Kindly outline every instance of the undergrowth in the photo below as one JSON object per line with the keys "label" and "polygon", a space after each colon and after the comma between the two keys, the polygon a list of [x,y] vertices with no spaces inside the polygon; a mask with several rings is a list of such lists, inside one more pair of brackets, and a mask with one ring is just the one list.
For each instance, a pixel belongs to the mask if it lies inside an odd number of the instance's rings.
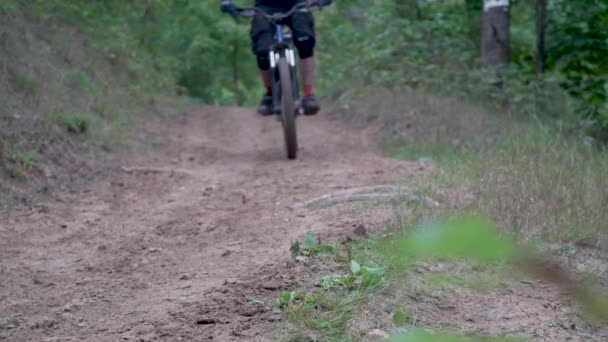
{"label": "undergrowth", "polygon": [[279,327],[277,333],[283,341],[348,341],[350,323],[361,314],[359,310],[386,286],[387,282],[391,277],[389,270],[372,254],[367,253],[367,249],[349,245],[317,245],[314,233],[310,232],[304,237],[302,243],[296,242],[292,243],[292,252],[297,261],[307,263],[320,258],[330,258],[339,265],[335,272],[330,274],[320,274],[315,281],[315,288],[302,288],[281,293],[274,304],[275,309],[283,311],[289,323]]}
{"label": "undergrowth", "polygon": [[0,4],[0,66],[0,133],[5,139],[3,159],[0,164],[8,176],[25,179],[38,162],[59,158],[48,156],[48,152],[68,147],[59,145],[70,140],[77,140],[80,146],[88,146],[94,149],[115,150],[131,146],[127,128],[140,117],[144,105],[159,103],[159,94],[173,94],[172,76],[153,60],[152,53],[142,48],[138,40],[120,21],[128,18],[115,18],[108,22],[108,12],[102,16],[76,11],[74,6],[57,2],[21,2],[8,0]]}
{"label": "undergrowth", "polygon": [[608,152],[602,147],[550,127],[539,124],[504,132],[491,144],[472,143],[465,146],[441,145],[424,141],[412,144],[386,143],[384,147],[387,154],[399,158],[413,160],[424,158],[437,162],[440,166],[434,174],[428,176],[426,181],[436,188],[443,186],[464,186],[472,193],[473,202],[467,205],[467,209],[487,214],[496,219],[504,230],[524,240],[539,238],[552,242],[576,242],[580,240],[594,240],[602,243],[606,242],[604,222],[608,219],[608,213],[604,210],[608,205]]}
{"label": "undergrowth", "polygon": [[[539,109],[533,99],[524,100],[515,107],[485,106],[464,103],[449,97],[429,96],[420,90],[400,87],[392,89],[372,89],[364,99],[360,95],[363,90],[355,88],[342,94],[343,110],[352,119],[366,124],[373,120],[385,129],[380,147],[388,157],[434,164],[433,170],[417,179],[415,192],[437,200],[441,205],[435,206],[396,200],[391,203],[395,213],[387,236],[351,243],[345,252],[362,265],[381,266],[385,271],[382,284],[372,288],[355,289],[361,300],[338,302],[331,312],[339,313],[348,312],[351,319],[330,332],[314,326],[303,326],[298,332],[312,341],[316,340],[367,341],[371,329],[354,325],[373,322],[395,341],[513,341],[505,338],[461,336],[417,329],[429,329],[429,324],[418,325],[416,313],[409,310],[412,296],[419,298],[436,298],[438,294],[454,291],[490,292],[531,275],[541,277],[534,261],[514,262],[518,257],[536,258],[536,253],[555,252],[555,245],[562,246],[569,255],[576,256],[578,244],[600,249],[608,242],[605,230],[608,214],[608,151],[595,140],[583,134],[567,116],[548,121],[532,114]],[[564,271],[562,279],[584,279],[582,282],[567,280],[556,285],[569,290],[586,309],[606,315],[605,303],[594,305],[600,294],[588,288],[598,279],[588,276],[592,269],[578,265],[573,276]],[[482,224],[468,222],[439,233],[432,224],[443,217],[457,215],[464,212],[489,217],[496,222],[497,231],[489,234]],[[317,291],[328,291],[326,283],[347,283],[338,275],[320,275]],[[297,327],[307,318],[296,315],[290,317]],[[513,247],[516,242],[526,245],[525,250]],[[351,258],[346,258],[341,264],[347,268]],[[352,289],[340,295],[347,299]],[[435,322],[437,328],[448,322]],[[457,262],[453,257],[470,259]],[[524,114],[513,109],[527,110]],[[430,259],[428,263],[416,261]]]}

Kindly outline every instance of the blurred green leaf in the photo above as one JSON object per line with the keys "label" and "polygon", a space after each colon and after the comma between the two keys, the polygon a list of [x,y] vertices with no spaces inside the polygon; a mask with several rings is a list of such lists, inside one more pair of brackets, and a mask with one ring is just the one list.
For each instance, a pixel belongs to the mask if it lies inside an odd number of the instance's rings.
{"label": "blurred green leaf", "polygon": [[399,308],[397,308],[393,313],[393,320],[394,324],[398,327],[402,327],[404,326],[407,319],[407,316],[403,310]]}
{"label": "blurred green leaf", "polygon": [[410,238],[404,239],[398,244],[398,248],[394,253],[401,253],[415,259],[436,258],[462,258],[486,262],[496,262],[513,256],[517,249],[516,244],[505,237],[500,236],[497,229],[490,220],[477,216],[466,216],[449,219],[443,222],[430,223],[422,226]]}
{"label": "blurred green leaf", "polygon": [[350,267],[351,273],[355,275],[358,275],[361,271],[361,266],[357,261],[353,260],[351,260]]}
{"label": "blurred green leaf", "polygon": [[312,231],[308,231],[305,236],[303,240],[303,245],[309,249],[309,250],[313,249],[316,245],[316,239],[317,241],[316,234]]}
{"label": "blurred green leaf", "polygon": [[406,333],[400,333],[390,338],[387,342],[506,342],[523,341],[509,338],[486,338],[470,336],[464,336],[455,334],[439,333],[427,330],[416,329]]}

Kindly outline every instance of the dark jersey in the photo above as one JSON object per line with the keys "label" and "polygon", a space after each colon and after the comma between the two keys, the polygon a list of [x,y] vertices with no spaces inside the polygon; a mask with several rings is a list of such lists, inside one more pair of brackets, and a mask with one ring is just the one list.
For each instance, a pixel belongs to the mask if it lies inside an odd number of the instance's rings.
{"label": "dark jersey", "polygon": [[279,9],[283,9],[287,10],[292,8],[296,3],[304,1],[305,0],[256,0],[255,2],[256,6],[260,6]]}

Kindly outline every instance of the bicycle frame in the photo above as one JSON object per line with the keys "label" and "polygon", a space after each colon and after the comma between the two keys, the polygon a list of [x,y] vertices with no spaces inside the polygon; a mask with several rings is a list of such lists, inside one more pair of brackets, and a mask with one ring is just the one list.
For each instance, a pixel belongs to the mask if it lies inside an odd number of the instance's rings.
{"label": "bicycle frame", "polygon": [[[236,8],[234,13],[247,17],[254,17],[258,12],[272,23],[275,30],[274,35],[274,44],[270,47],[269,56],[271,71],[272,85],[272,113],[278,114],[282,124],[284,133],[287,156],[290,159],[296,159],[298,147],[297,138],[296,119],[299,114],[303,114],[303,110],[299,96],[299,88],[297,68],[292,37],[293,33],[289,31],[289,35],[285,34],[285,29],[284,20],[292,15],[297,11],[309,11],[312,6],[319,6],[318,2],[311,0],[296,4],[291,10],[285,13],[281,13],[269,14],[258,8]],[[287,94],[283,92],[291,92],[291,94]]]}
{"label": "bicycle frame", "polygon": [[275,29],[275,43],[271,48],[269,53],[271,69],[273,80],[272,84],[273,90],[273,111],[276,115],[280,113],[280,79],[277,67],[277,62],[281,56],[285,56],[290,66],[294,93],[293,96],[295,102],[296,114],[301,114],[302,109],[300,104],[299,93],[299,85],[297,73],[297,67],[293,45],[290,37],[286,37],[284,30],[285,26],[280,23],[274,23]]}
{"label": "bicycle frame", "polygon": [[[291,70],[292,88],[294,92],[293,96],[296,115],[304,113],[301,105],[301,101],[299,95],[299,86],[297,68],[292,39],[286,39],[284,32],[284,26],[281,21],[297,11],[309,11],[313,7],[320,7],[317,1],[309,0],[304,3],[297,4],[289,11],[285,13],[270,15],[262,11],[263,15],[272,22],[275,28],[275,43],[270,50],[270,58],[272,75],[273,111],[276,115],[280,113],[280,79],[277,65],[280,58],[284,56],[287,60]],[[246,17],[253,17],[255,13],[261,11],[256,8],[237,8],[237,14]]]}

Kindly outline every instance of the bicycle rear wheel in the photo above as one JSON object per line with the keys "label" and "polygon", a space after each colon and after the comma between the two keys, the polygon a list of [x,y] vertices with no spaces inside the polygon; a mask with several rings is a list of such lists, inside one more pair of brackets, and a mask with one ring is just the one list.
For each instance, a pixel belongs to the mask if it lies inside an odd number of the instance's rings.
{"label": "bicycle rear wheel", "polygon": [[284,133],[287,155],[288,159],[296,159],[298,149],[296,123],[293,82],[291,70],[287,60],[284,56],[279,59],[278,64],[281,87],[281,108],[282,122]]}

